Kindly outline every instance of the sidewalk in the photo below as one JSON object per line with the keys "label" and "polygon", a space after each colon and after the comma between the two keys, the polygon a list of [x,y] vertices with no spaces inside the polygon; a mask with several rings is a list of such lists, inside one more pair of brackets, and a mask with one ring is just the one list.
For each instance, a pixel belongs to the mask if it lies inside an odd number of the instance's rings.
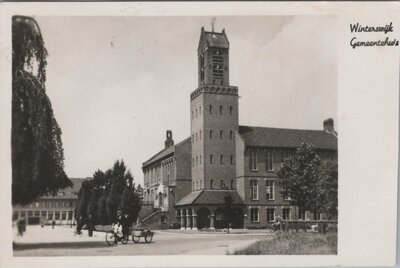
{"label": "sidewalk", "polygon": [[97,232],[93,232],[93,237],[89,237],[87,230],[82,230],[82,236],[77,235],[77,236],[74,235],[75,227],[70,228],[69,226],[56,226],[53,230],[51,226],[46,226],[42,227],[35,225],[28,225],[25,232],[22,237],[17,235],[17,233],[14,229],[14,242],[18,244],[48,243],[54,243],[77,242],[100,241],[105,241],[105,233]]}
{"label": "sidewalk", "polygon": [[198,230],[184,229],[183,230],[179,229],[166,229],[164,230],[155,230],[155,232],[160,232],[178,234],[215,234],[213,235],[223,234],[228,235],[226,234],[233,235],[266,235],[270,236],[275,235],[274,231],[266,229],[230,229],[229,234],[226,229],[219,230],[213,231],[209,230],[205,231]]}

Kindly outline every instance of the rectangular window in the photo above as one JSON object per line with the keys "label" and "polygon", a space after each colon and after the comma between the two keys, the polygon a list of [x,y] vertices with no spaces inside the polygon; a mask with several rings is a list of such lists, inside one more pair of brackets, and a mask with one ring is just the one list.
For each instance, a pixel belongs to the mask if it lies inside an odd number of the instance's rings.
{"label": "rectangular window", "polygon": [[55,220],[60,220],[60,211],[55,211]]}
{"label": "rectangular window", "polygon": [[66,220],[67,211],[66,213],[66,211],[62,211],[61,218],[61,220]]}
{"label": "rectangular window", "polygon": [[234,189],[234,180],[231,180],[231,189]]}
{"label": "rectangular window", "polygon": [[210,164],[213,164],[213,155],[211,153],[210,158]]}
{"label": "rectangular window", "polygon": [[267,208],[266,212],[267,214],[267,222],[274,222],[275,220],[275,209],[273,208]]}
{"label": "rectangular window", "polygon": [[268,171],[272,171],[274,170],[273,161],[273,153],[269,151],[268,153],[267,151],[267,169]]}
{"label": "rectangular window", "polygon": [[252,171],[256,171],[258,170],[257,159],[257,152],[255,151],[251,151],[250,154],[250,167]]}
{"label": "rectangular window", "polygon": [[230,163],[233,164],[234,164],[234,158],[232,154],[230,157]]}
{"label": "rectangular window", "polygon": [[199,140],[203,139],[202,138],[202,131],[200,129],[199,136]]}
{"label": "rectangular window", "polygon": [[199,108],[199,115],[201,115],[201,105]]}
{"label": "rectangular window", "polygon": [[266,199],[269,200],[274,200],[274,181],[268,180],[266,182]]}
{"label": "rectangular window", "polygon": [[219,111],[222,116],[222,114],[223,106],[221,106],[223,105],[219,106]]}
{"label": "rectangular window", "polygon": [[213,140],[213,130],[210,130],[209,135],[211,140],[212,138]]}
{"label": "rectangular window", "polygon": [[198,135],[196,131],[195,136],[195,140],[197,143],[198,137]]}
{"label": "rectangular window", "polygon": [[192,121],[194,118],[194,111],[192,111]]}
{"label": "rectangular window", "polygon": [[233,131],[230,131],[230,138],[232,141],[233,137]]}
{"label": "rectangular window", "polygon": [[49,211],[48,214],[48,218],[46,219],[51,220],[53,219],[53,211]]}
{"label": "rectangular window", "polygon": [[287,151],[285,152],[283,152],[283,161],[289,160],[291,157],[291,153]]}
{"label": "rectangular window", "polygon": [[250,211],[251,218],[251,222],[259,222],[259,209],[257,208],[251,208]]}
{"label": "rectangular window", "polygon": [[250,199],[253,200],[258,200],[258,180],[250,180]]}
{"label": "rectangular window", "polygon": [[298,211],[298,219],[303,220],[305,220],[305,210],[301,208],[299,208]]}
{"label": "rectangular window", "polygon": [[220,139],[223,139],[223,130],[220,130]]}
{"label": "rectangular window", "polygon": [[220,164],[223,164],[224,162],[224,156],[222,155],[220,155]]}
{"label": "rectangular window", "polygon": [[209,107],[209,113],[212,114],[212,112],[213,108],[212,110],[213,106],[211,104]]}
{"label": "rectangular window", "polygon": [[234,107],[230,106],[230,115],[234,114],[233,113],[233,108]]}
{"label": "rectangular window", "polygon": [[194,167],[195,163],[195,161],[193,157],[192,159],[192,167]]}
{"label": "rectangular window", "polygon": [[211,178],[210,183],[210,189],[214,188],[213,187],[213,180]]}
{"label": "rectangular window", "polygon": [[194,143],[194,134],[192,134],[192,143]]}
{"label": "rectangular window", "polygon": [[202,156],[200,154],[199,159],[199,164],[202,164]]}
{"label": "rectangular window", "polygon": [[285,220],[290,220],[291,218],[290,212],[290,208],[283,208],[282,211],[282,218]]}
{"label": "rectangular window", "polygon": [[[286,194],[287,195],[283,194],[282,195],[283,200],[290,200],[290,196]],[[281,188],[281,192],[282,191],[285,189]]]}

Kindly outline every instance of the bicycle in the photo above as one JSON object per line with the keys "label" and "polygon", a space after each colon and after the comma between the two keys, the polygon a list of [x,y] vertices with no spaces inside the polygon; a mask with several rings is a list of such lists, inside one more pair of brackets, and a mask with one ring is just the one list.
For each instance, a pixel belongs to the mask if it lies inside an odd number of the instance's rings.
{"label": "bicycle", "polygon": [[112,230],[106,232],[106,241],[108,245],[118,244],[119,240],[123,245],[127,244],[129,239],[129,235],[124,235],[120,236],[117,234],[119,233],[114,231],[114,228],[112,228]]}

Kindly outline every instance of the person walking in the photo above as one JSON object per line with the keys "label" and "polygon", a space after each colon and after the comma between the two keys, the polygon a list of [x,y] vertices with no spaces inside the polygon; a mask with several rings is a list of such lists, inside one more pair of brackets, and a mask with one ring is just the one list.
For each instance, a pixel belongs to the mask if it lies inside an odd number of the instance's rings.
{"label": "person walking", "polygon": [[92,237],[93,235],[94,226],[92,214],[91,216],[90,214],[87,222],[88,233],[89,237]]}

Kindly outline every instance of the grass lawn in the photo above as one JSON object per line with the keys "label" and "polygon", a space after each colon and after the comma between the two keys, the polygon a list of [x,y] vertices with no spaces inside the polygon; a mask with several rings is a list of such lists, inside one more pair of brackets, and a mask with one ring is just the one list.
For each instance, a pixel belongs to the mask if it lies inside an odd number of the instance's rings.
{"label": "grass lawn", "polygon": [[271,240],[262,240],[255,243],[244,249],[239,250],[234,253],[234,255],[333,255],[337,254],[337,232],[328,233],[326,234],[301,232],[299,233],[285,233],[279,233]]}

